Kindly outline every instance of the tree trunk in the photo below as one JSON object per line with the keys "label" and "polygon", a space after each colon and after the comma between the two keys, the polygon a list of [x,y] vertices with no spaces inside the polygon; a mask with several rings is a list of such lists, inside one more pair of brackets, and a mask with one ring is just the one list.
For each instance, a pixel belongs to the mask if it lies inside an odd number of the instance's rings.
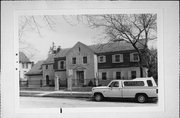
{"label": "tree trunk", "polygon": [[143,70],[142,61],[142,57],[140,56],[143,56],[139,54],[139,60],[140,58],[139,63],[140,73],[140,77],[143,77]]}

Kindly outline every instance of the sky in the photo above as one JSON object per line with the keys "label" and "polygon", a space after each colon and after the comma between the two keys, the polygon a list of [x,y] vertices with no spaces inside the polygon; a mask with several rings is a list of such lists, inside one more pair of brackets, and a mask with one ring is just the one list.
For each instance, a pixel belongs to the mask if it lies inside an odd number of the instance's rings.
{"label": "sky", "polygon": [[[99,43],[103,43],[107,42],[107,39],[104,39],[103,30],[102,28],[90,28],[84,20],[81,20],[84,22],[78,22],[77,17],[71,16],[51,16],[49,20],[50,23],[53,28],[51,29],[48,24],[42,17],[43,16],[34,16],[35,20],[37,24],[36,24],[32,21],[32,20],[28,23],[32,25],[26,25],[26,27],[21,31],[18,32],[22,32],[22,37],[21,37],[19,45],[20,51],[23,51],[31,61],[34,61],[35,63],[40,60],[44,60],[47,58],[49,49],[52,45],[52,42],[54,42],[56,47],[61,46],[62,50],[64,48],[68,48],[72,47],[79,41],[87,45],[90,45]],[[24,21],[24,16],[23,16],[19,18],[19,27],[21,28],[25,22]],[[37,28],[36,30],[35,25],[36,25],[38,26],[40,34],[39,34]],[[153,43],[151,43],[151,45],[156,45]]]}
{"label": "sky", "polygon": [[[24,31],[21,39],[26,44],[20,42],[20,50],[21,50],[29,57],[31,61],[37,62],[39,60],[44,60],[47,58],[49,49],[52,44],[52,42],[54,42],[56,47],[61,46],[61,48],[68,48],[72,47],[79,41],[85,44],[89,45],[99,43],[99,42],[102,38],[102,34],[100,29],[95,29],[89,28],[86,24],[82,23],[78,23],[76,19],[74,18],[68,17],[64,19],[62,16],[53,16],[52,20],[53,19],[55,23],[55,27],[53,30],[49,28],[50,27],[46,24],[41,22],[44,22],[41,18],[35,17],[37,21],[41,28],[39,29],[40,31],[40,36],[35,29],[31,30],[32,29],[28,28]],[[70,21],[71,23],[71,24],[69,23]],[[28,48],[27,46],[28,43]]]}

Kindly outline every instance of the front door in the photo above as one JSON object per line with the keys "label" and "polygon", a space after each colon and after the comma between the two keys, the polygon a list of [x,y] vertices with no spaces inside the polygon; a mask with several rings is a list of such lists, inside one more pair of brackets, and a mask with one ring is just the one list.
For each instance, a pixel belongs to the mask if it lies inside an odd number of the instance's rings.
{"label": "front door", "polygon": [[77,71],[77,79],[79,84],[84,84],[84,71]]}

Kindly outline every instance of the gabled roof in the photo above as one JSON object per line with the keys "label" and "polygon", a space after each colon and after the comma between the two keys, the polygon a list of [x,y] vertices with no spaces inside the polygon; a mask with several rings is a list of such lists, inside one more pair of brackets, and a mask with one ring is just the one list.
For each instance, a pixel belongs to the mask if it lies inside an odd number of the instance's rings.
{"label": "gabled roof", "polygon": [[[122,42],[110,43],[109,43],[94,45],[90,45],[89,47],[93,50],[94,50],[95,53],[102,53],[111,52],[122,51],[135,50],[133,46],[131,46],[133,45],[124,41],[120,41]],[[144,48],[143,47],[143,45],[139,44],[137,44],[137,47],[140,49]]]}
{"label": "gabled roof", "polygon": [[30,62],[30,61],[26,55],[22,52],[19,52],[19,62],[25,63]]}
{"label": "gabled roof", "polygon": [[54,56],[56,55],[52,54],[49,54],[47,58],[43,63],[44,64],[50,64],[54,63]]}
{"label": "gabled roof", "polygon": [[67,52],[72,48],[64,48],[66,49],[61,49],[60,52],[59,52],[54,56],[57,57],[65,57]]}
{"label": "gabled roof", "polygon": [[67,55],[71,50],[75,49],[73,48],[79,45],[80,45],[88,49],[90,50],[88,51],[92,51],[90,52],[95,53],[94,50],[93,50],[88,46],[80,42],[77,42],[73,47],[66,52]]}
{"label": "gabled roof", "polygon": [[44,61],[39,61],[31,68],[32,69],[25,74],[26,75],[28,76],[33,75],[41,75],[42,73],[42,65]]}
{"label": "gabled roof", "polygon": [[[91,49],[94,53],[98,54],[99,53],[114,52],[118,51],[122,51],[135,50],[133,46],[132,45],[132,44],[126,42],[126,41],[122,41],[120,42],[110,43],[98,44],[94,45],[90,45],[88,46],[80,42],[77,43],[80,43],[86,46]],[[65,48],[67,49],[63,49],[58,53],[57,53],[55,57],[65,57],[67,52],[71,50],[69,49],[73,49],[71,48]],[[143,45],[142,45],[139,43],[137,43],[137,47],[140,49],[143,49]]]}

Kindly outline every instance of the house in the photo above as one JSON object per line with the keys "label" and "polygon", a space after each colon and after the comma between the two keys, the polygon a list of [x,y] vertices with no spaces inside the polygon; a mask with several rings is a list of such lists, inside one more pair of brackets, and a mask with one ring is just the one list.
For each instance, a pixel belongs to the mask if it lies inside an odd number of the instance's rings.
{"label": "house", "polygon": [[54,65],[54,55],[56,54],[49,54],[47,58],[43,63],[42,65],[43,77],[43,86],[54,86],[54,77],[55,77],[53,65]]}
{"label": "house", "polygon": [[27,79],[27,77],[25,75],[32,67],[34,63],[30,61],[27,57],[23,52],[19,52],[19,75],[20,81],[26,81]]}
{"label": "house", "polygon": [[[132,79],[138,77],[140,77],[140,69],[138,65],[139,58],[137,53],[133,47],[132,46],[132,45],[124,41],[120,42],[112,43],[108,43],[99,45],[94,45],[88,46],[80,42],[76,43],[72,48],[64,49],[63,49],[58,53],[54,56],[54,69],[55,77],[58,81],[55,80],[55,83],[56,85],[68,87],[70,89],[73,87],[78,87],[96,85],[105,85],[114,79]],[[145,65],[144,64],[143,71],[143,77],[147,77],[147,69]],[[138,45],[139,49],[142,49],[142,46],[140,44]],[[56,84],[57,81],[58,82],[59,80],[59,84]]]}
{"label": "house", "polygon": [[31,70],[26,73],[27,78],[28,82],[28,87],[42,87],[43,85],[43,75],[42,64],[45,62],[43,61],[38,61],[32,68]]}

